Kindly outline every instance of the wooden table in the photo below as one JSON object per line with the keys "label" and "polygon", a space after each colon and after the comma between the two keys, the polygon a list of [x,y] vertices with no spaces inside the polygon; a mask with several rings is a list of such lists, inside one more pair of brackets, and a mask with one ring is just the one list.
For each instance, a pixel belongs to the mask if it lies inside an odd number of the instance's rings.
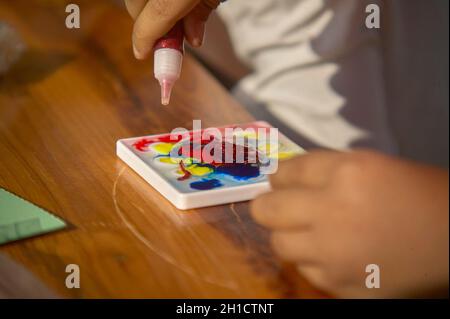
{"label": "wooden table", "polygon": [[[8,22],[20,32],[29,49],[18,64],[7,74],[0,77],[0,185],[62,217],[73,226],[67,230],[2,246],[0,252],[22,264],[59,295],[66,297],[181,297],[238,297],[316,297],[321,295],[299,277],[291,266],[283,264],[272,252],[268,243],[268,233],[250,219],[247,202],[181,212],[176,209],[115,156],[115,142],[120,138],[167,132],[176,127],[191,128],[193,119],[201,119],[203,125],[212,126],[251,121],[251,117],[192,57],[186,56],[182,77],[176,86],[171,105],[167,107],[159,106],[159,88],[153,77],[150,62],[138,62],[133,58],[130,41],[132,22],[119,2],[105,1],[76,1],[81,7],[81,29],[66,29],[65,1],[0,1],[0,19]],[[72,263],[79,265],[81,273],[81,289],[65,288],[65,266]]]}

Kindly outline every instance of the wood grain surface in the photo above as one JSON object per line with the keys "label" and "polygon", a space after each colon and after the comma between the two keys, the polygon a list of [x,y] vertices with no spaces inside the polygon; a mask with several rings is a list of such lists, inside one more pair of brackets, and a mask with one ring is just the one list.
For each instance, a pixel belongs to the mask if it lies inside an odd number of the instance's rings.
{"label": "wood grain surface", "polygon": [[[161,107],[159,103],[159,88],[152,75],[151,61],[140,62],[133,59],[130,41],[132,22],[119,1],[77,1],[81,10],[81,28],[68,30],[65,26],[65,1],[0,0],[0,20],[8,23],[20,33],[28,48],[19,61],[7,74],[0,75],[0,185],[63,218],[72,225],[67,230],[2,246],[0,253],[23,265],[60,296],[77,298],[166,297],[214,298],[219,297],[241,298],[245,297],[276,298],[317,297],[323,296],[297,275],[292,266],[284,264],[272,253],[268,240],[269,233],[254,223],[248,213],[248,202],[180,212],[115,156],[115,141],[121,138],[167,132],[176,127],[191,128],[193,119],[201,119],[204,126],[212,126],[251,121],[251,116],[190,56],[186,57],[182,76],[176,86],[170,107]],[[79,265],[81,273],[81,289],[65,288],[65,266],[72,263]]]}

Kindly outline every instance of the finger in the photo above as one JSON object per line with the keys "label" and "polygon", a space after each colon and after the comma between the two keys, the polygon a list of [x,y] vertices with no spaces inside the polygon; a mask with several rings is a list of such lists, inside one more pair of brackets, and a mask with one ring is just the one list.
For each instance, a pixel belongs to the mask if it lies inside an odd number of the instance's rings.
{"label": "finger", "polygon": [[313,233],[310,231],[277,231],[272,234],[271,243],[274,250],[281,258],[292,262],[301,263],[304,265],[317,264],[318,262],[316,257],[317,253],[317,249],[315,249],[315,241],[313,237]]}
{"label": "finger", "polygon": [[208,18],[211,13],[219,4],[221,0],[204,0],[197,5],[184,19],[184,27],[185,35],[187,40],[192,46],[197,47],[201,46],[203,42],[205,30],[205,25]]}
{"label": "finger", "polygon": [[125,0],[125,5],[131,17],[135,20],[142,11],[146,4],[148,0]]}
{"label": "finger", "polygon": [[151,51],[157,39],[158,39],[168,32],[175,24],[198,4],[199,0],[180,1],[178,0],[149,0],[135,22],[133,33],[133,46],[136,58],[141,59],[145,59]]}
{"label": "finger", "polygon": [[251,213],[256,222],[271,229],[311,229],[316,218],[315,217],[321,208],[320,202],[323,200],[321,192],[314,190],[288,189],[284,189],[265,194],[257,198],[251,202],[250,207]]}
{"label": "finger", "polygon": [[326,277],[323,270],[323,267],[319,265],[304,265],[300,262],[297,266],[297,271],[314,286],[319,289],[324,291],[328,290],[328,283],[325,277]]}
{"label": "finger", "polygon": [[299,156],[293,159],[280,163],[277,173],[270,176],[270,182],[273,189],[281,189],[289,187],[321,187],[326,184],[332,171],[339,163],[343,157],[344,153],[333,151],[312,151],[314,152]]}

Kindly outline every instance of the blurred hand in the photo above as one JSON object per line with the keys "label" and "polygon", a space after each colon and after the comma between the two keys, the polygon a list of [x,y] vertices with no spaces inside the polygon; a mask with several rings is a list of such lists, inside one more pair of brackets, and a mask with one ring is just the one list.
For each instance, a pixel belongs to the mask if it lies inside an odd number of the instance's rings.
{"label": "blurred hand", "polygon": [[[437,288],[448,289],[449,255],[448,171],[393,158],[368,151],[342,153],[327,151],[316,151],[280,164],[279,170],[270,180],[274,191],[258,198],[251,203],[251,212],[256,221],[272,230],[272,244],[274,249],[282,258],[296,263],[299,271],[316,286],[339,297],[405,297],[416,294],[425,294]],[[369,289],[365,287],[366,267],[370,264],[376,264],[380,267],[381,289]]]}
{"label": "blurred hand", "polygon": [[135,20],[132,39],[135,57],[139,59],[144,59],[148,56],[157,40],[165,34],[181,19],[183,18],[185,35],[188,42],[195,47],[201,46],[204,36],[205,24],[210,14],[219,4],[221,0],[125,0],[126,7],[131,16]]}

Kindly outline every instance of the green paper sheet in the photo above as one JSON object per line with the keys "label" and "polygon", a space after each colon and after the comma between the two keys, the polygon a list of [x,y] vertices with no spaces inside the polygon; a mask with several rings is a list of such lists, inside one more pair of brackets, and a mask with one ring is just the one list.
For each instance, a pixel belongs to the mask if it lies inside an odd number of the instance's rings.
{"label": "green paper sheet", "polygon": [[66,223],[62,220],[31,203],[9,192],[4,189],[0,188],[0,245],[13,241],[38,235],[58,230],[66,227]]}

